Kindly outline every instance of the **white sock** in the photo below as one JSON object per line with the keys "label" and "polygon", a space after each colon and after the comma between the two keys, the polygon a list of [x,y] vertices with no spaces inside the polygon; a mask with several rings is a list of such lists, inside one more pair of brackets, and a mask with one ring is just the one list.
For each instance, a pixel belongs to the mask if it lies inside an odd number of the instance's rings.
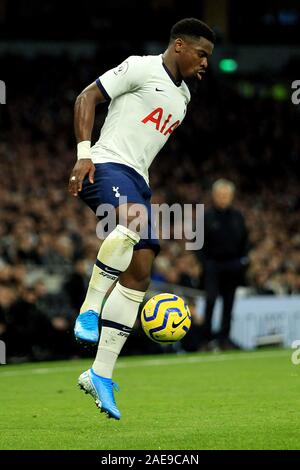
{"label": "white sock", "polygon": [[101,246],[98,253],[96,262],[94,266],[86,296],[79,313],[83,313],[89,310],[93,310],[100,314],[103,301],[107,292],[118,278],[119,274],[127,269],[131,261],[133,254],[133,248],[140,238],[136,233],[121,225],[118,225],[108,236],[104,241]]}
{"label": "white sock", "polygon": [[107,378],[111,378],[115,364],[120,352],[128,337],[135,322],[138,312],[139,307],[144,298],[145,292],[129,289],[123,286],[118,282],[106,302],[103,309],[101,323],[102,327],[98,349],[96,357],[92,367],[96,374]]}

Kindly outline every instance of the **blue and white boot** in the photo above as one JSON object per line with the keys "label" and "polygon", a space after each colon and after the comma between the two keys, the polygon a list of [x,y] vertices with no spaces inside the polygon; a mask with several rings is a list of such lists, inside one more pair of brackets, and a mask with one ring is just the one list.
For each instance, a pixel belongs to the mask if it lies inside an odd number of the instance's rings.
{"label": "blue and white boot", "polygon": [[114,383],[111,379],[99,376],[91,368],[81,374],[78,380],[78,384],[81,389],[85,391],[86,394],[90,394],[93,398],[97,406],[101,411],[106,413],[109,418],[113,418],[120,421],[121,416],[120,412],[117,407],[115,402],[113,390],[118,390],[118,385]]}
{"label": "blue and white boot", "polygon": [[93,344],[97,344],[99,340],[99,329],[98,324],[99,318],[97,313],[93,310],[88,310],[77,317],[75,325],[74,330],[75,337],[78,342]]}

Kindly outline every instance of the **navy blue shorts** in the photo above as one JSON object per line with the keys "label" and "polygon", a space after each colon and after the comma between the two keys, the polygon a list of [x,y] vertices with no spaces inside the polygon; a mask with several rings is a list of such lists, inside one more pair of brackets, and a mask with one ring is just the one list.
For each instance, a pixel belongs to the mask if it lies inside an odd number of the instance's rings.
{"label": "navy blue shorts", "polygon": [[156,234],[151,208],[151,191],[149,187],[142,176],[129,166],[116,163],[97,163],[95,166],[94,184],[89,183],[88,174],[83,181],[82,190],[79,194],[80,197],[93,211],[96,214],[98,207],[102,204],[109,204],[117,208],[122,202],[122,196],[126,196],[128,203],[136,203],[144,205],[148,214],[148,232],[145,238],[141,237],[140,241],[134,246],[135,250],[146,248],[152,249],[156,256],[160,250],[159,241]]}

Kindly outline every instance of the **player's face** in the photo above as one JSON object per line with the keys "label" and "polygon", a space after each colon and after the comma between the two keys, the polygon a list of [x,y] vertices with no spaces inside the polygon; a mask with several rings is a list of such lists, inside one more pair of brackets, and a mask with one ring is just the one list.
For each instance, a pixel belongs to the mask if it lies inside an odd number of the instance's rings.
{"label": "player's face", "polygon": [[208,57],[212,54],[214,46],[213,43],[202,37],[198,39],[185,39],[187,40],[179,39],[175,40],[175,50],[177,54],[177,63],[180,73],[183,78],[197,77],[200,81],[205,73],[208,66]]}

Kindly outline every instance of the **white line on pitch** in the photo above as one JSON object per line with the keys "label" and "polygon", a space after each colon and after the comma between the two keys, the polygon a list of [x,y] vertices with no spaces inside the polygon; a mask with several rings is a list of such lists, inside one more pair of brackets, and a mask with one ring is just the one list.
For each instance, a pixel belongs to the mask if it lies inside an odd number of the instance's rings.
{"label": "white line on pitch", "polygon": [[[210,356],[193,356],[191,357],[183,355],[179,357],[160,359],[142,359],[127,361],[122,359],[116,366],[117,369],[137,367],[169,366],[169,365],[201,363],[241,360],[274,358],[284,356],[289,357],[287,350],[279,351],[266,352],[256,353],[258,352],[230,354],[232,353],[221,354],[217,353]],[[0,378],[2,377],[25,376],[29,374],[45,374],[76,371],[83,369],[81,364],[74,366],[49,367],[31,368],[27,368],[22,371],[9,371],[0,372]]]}

